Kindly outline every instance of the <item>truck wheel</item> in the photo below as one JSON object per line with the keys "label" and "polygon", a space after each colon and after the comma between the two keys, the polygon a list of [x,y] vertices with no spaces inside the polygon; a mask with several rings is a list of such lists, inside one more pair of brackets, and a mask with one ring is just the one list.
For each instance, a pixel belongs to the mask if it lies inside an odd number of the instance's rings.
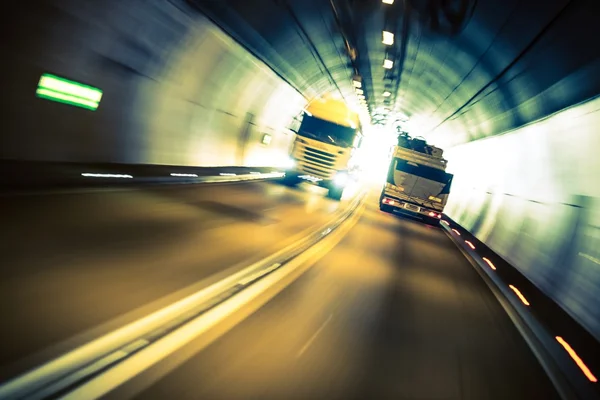
{"label": "truck wheel", "polygon": [[437,227],[440,226],[440,220],[436,218],[434,218],[428,217],[425,221],[425,223],[431,226]]}
{"label": "truck wheel", "polygon": [[291,173],[286,173],[284,177],[280,179],[280,183],[286,186],[291,187],[296,187],[299,183],[299,179],[295,174]]}
{"label": "truck wheel", "polygon": [[380,202],[379,207],[381,211],[385,212],[390,213],[392,212],[392,208]]}
{"label": "truck wheel", "polygon": [[342,197],[344,189],[345,188],[331,187],[330,187],[328,191],[327,197],[328,197],[334,200],[340,201]]}

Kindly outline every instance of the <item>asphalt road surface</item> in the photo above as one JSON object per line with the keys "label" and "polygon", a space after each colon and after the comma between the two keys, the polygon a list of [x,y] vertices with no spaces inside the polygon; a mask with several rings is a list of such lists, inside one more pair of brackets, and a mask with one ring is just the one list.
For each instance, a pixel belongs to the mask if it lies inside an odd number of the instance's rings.
{"label": "asphalt road surface", "polygon": [[184,361],[165,375],[152,380],[143,374],[107,397],[135,396],[140,399],[396,399],[499,399],[554,399],[558,398],[542,369],[498,302],[473,268],[441,230],[380,212],[376,207],[376,197],[372,195],[368,208],[358,223],[340,243],[311,269],[259,310],[200,352],[185,355]]}
{"label": "asphalt road surface", "polygon": [[0,251],[2,255],[0,287],[0,312],[2,348],[0,352],[0,382],[12,376],[173,302],[280,249],[308,230],[326,222],[340,204],[311,191],[292,190],[276,184],[255,182],[242,184],[179,185],[107,191],[58,193],[49,195],[0,196]]}

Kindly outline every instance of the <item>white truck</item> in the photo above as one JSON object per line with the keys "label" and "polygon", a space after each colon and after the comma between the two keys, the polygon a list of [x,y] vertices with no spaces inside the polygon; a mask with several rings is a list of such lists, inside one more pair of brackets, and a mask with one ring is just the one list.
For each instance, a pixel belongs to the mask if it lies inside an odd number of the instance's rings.
{"label": "white truck", "polygon": [[431,225],[438,225],[449,196],[453,175],[446,172],[447,160],[443,159],[443,150],[429,145],[424,140],[411,138],[407,135],[400,135],[398,145],[394,147],[385,185],[380,196],[380,210],[387,212],[394,212],[417,218]]}
{"label": "white truck", "polygon": [[303,181],[329,189],[327,197],[340,201],[344,190],[351,178],[351,161],[355,151],[360,145],[362,137],[358,115],[354,113],[342,102],[330,99],[313,102],[305,111],[291,151],[291,166],[286,169],[283,183],[289,186],[294,186]]}

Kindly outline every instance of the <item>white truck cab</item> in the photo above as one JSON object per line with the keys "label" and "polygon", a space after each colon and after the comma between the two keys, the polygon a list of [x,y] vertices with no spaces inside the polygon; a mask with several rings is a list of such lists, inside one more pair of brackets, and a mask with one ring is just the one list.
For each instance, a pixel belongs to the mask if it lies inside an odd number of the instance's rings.
{"label": "white truck cab", "polygon": [[427,145],[425,141],[404,137],[394,149],[386,181],[380,197],[380,210],[388,212],[394,212],[414,217],[434,225],[438,225],[449,196],[453,175],[445,172],[447,162],[442,156],[442,149]]}

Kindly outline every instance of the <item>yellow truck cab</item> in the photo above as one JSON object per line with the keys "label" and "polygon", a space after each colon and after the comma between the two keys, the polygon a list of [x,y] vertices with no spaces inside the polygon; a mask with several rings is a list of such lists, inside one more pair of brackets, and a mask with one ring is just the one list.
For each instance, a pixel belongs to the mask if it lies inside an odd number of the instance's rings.
{"label": "yellow truck cab", "polygon": [[351,161],[355,151],[360,145],[362,138],[361,127],[358,114],[350,110],[344,102],[336,99],[324,98],[311,102],[305,110],[291,152],[291,166],[286,169],[283,181],[286,185],[295,186],[302,181],[321,186],[328,189],[328,197],[339,201],[350,178],[349,171]]}

